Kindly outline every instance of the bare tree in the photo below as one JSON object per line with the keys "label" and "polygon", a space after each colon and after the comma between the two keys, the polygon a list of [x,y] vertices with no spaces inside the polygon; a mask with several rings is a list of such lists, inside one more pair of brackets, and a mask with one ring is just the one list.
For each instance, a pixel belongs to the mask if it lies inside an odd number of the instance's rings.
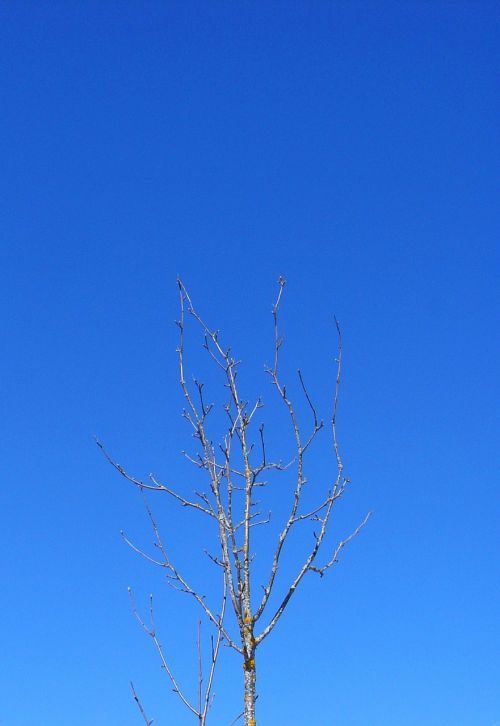
{"label": "bare tree", "polygon": [[[283,340],[279,327],[279,314],[286,281],[279,277],[277,297],[272,309],[274,325],[274,344],[273,363],[265,369],[288,418],[295,449],[292,459],[286,464],[268,457],[264,425],[256,423],[257,412],[264,405],[260,397],[251,405],[242,396],[238,375],[239,362],[221,342],[219,331],[210,327],[197,311],[182,281],[178,280],[180,305],[178,357],[181,389],[185,400],[184,417],[191,427],[198,446],[197,455],[184,454],[206,474],[210,493],[195,492],[195,499],[189,499],[151,474],[147,482],[135,478],[111,458],[98,441],[106,457],[121,474],[141,491],[155,538],[155,546],[161,557],[153,557],[142,551],[125,537],[126,542],[144,557],[165,569],[171,584],[194,598],[216,630],[217,636],[212,644],[209,677],[204,692],[202,686],[201,647],[198,635],[199,680],[197,705],[193,705],[182,692],[167,662],[155,631],[152,600],[150,607],[151,625],[146,625],[133,603],[134,614],[153,641],[176,693],[202,726],[206,723],[216,665],[222,641],[242,658],[244,674],[243,713],[245,726],[256,726],[256,651],[277,625],[293,595],[308,572],[313,572],[322,577],[337,561],[343,547],[359,533],[370,517],[370,511],[357,527],[334,548],[321,564],[317,561],[336,502],[343,494],[349,482],[345,475],[337,438],[337,414],[342,365],[342,339],[339,324],[335,318],[338,341],[335,385],[330,423],[336,474],[316,503],[304,510],[305,460],[313,442],[324,426],[313,403],[302,373],[298,369],[298,380],[312,417],[312,425],[304,432],[296,408],[280,375],[280,356]],[[217,614],[171,561],[162,542],[158,528],[146,498],[147,491],[164,492],[183,507],[193,509],[214,521],[220,554],[208,556],[221,569],[223,582],[221,611]],[[256,490],[265,485],[266,472],[286,472],[293,472],[289,508],[279,529],[266,580],[261,587],[261,596],[254,595],[253,540],[254,528],[268,524],[271,515],[263,516],[257,509]],[[185,370],[185,336],[187,315],[195,321],[203,335],[203,346],[212,364],[218,369],[227,392],[227,397],[222,406],[227,423],[222,440],[215,444],[208,431],[207,421],[214,408],[205,398],[203,383],[195,379],[188,383]],[[276,595],[277,576],[286,541],[293,529],[307,522],[314,522],[312,543],[290,582],[278,596],[277,605],[270,610],[271,595]],[[227,596],[235,619],[235,626],[231,630],[224,621]],[[133,695],[146,722],[150,724],[136,693],[132,685]]]}

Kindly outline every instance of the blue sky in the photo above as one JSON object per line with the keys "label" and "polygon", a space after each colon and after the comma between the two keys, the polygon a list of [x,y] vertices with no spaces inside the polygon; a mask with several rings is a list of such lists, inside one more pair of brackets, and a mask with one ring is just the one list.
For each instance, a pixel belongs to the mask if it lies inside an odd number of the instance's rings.
{"label": "blue sky", "polygon": [[[295,367],[302,367],[323,417],[329,415],[335,341],[332,314],[341,320],[346,350],[338,435],[352,484],[335,517],[330,547],[372,509],[370,523],[325,579],[308,578],[272,637],[262,647],[258,663],[259,723],[326,726],[491,726],[500,722],[498,596],[497,374],[499,185],[498,3],[450,2],[94,2],[4,3],[0,11],[1,90],[1,266],[4,353],[2,357],[1,680],[0,723],[9,726],[132,726],[141,722],[127,688],[132,678],[156,726],[194,723],[170,691],[150,644],[131,616],[126,587],[132,585],[141,608],[154,591],[161,637],[183,684],[194,693],[197,611],[120,541],[121,528],[146,547],[152,541],[137,493],[106,464],[92,440],[96,433],[119,461],[140,477],[152,471],[189,493],[193,476],[179,452],[193,445],[183,420],[176,364],[177,275],[181,274],[198,306],[243,360],[241,376],[250,393],[272,394],[262,371],[272,349],[271,307],[279,274],[288,279],[283,309],[285,373],[292,384]],[[209,564],[199,553],[211,532],[162,499],[154,505],[173,552],[211,598],[218,591]],[[241,665],[226,651],[217,680],[213,724],[225,726],[240,712]],[[320,489],[333,471],[326,437],[311,458],[311,481]],[[217,379],[195,351],[196,331],[192,329],[192,365],[218,398]],[[290,546],[290,573],[311,535],[306,532]],[[278,448],[282,428],[269,405]],[[282,496],[272,489],[268,495],[278,510]]]}

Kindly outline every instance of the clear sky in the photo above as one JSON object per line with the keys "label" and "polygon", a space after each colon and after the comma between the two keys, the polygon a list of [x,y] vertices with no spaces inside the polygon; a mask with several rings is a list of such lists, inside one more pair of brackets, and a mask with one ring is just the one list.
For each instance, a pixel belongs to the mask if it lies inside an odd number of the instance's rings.
{"label": "clear sky", "polygon": [[[335,342],[333,313],[341,320],[346,350],[338,433],[351,487],[336,513],[329,548],[372,509],[370,525],[345,550],[340,564],[322,580],[310,575],[274,635],[263,645],[257,666],[259,726],[493,726],[500,723],[497,422],[498,376],[499,4],[495,2],[272,2],[79,2],[22,0],[0,5],[1,108],[0,119],[1,169],[2,417],[0,723],[6,726],[133,726],[142,722],[127,689],[132,678],[156,726],[194,724],[170,690],[149,641],[131,616],[126,587],[132,585],[142,609],[151,590],[156,594],[158,628],[173,665],[190,694],[195,690],[196,610],[121,542],[121,528],[145,547],[152,541],[137,492],[108,466],[92,440],[97,433],[117,459],[139,477],[151,471],[189,495],[193,474],[179,452],[194,445],[184,421],[176,365],[177,274],[182,276],[201,310],[242,359],[241,384],[273,397],[262,370],[272,351],[271,307],[280,273],[288,279],[283,310],[285,373],[293,389],[293,368],[302,366],[322,416],[329,416]],[[160,498],[154,505],[173,554],[210,598],[217,594],[213,567],[199,551],[211,538],[203,523]],[[240,711],[241,664],[226,651],[215,689],[214,726],[226,726]],[[330,481],[333,467],[326,437],[311,458],[311,485],[319,490]],[[306,530],[290,547],[290,574],[312,535]],[[193,352],[194,372],[209,382],[217,399],[216,378]],[[284,482],[268,496],[278,506],[290,485]]]}

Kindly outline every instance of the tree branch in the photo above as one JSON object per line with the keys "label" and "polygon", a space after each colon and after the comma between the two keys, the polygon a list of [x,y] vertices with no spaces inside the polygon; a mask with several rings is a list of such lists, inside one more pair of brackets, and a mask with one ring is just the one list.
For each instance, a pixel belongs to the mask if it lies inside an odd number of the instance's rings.
{"label": "tree branch", "polygon": [[132,691],[133,697],[147,726],[152,726],[153,722],[153,719],[149,720],[147,716],[140,700],[138,696],[134,687],[134,683],[130,682],[130,686]]}

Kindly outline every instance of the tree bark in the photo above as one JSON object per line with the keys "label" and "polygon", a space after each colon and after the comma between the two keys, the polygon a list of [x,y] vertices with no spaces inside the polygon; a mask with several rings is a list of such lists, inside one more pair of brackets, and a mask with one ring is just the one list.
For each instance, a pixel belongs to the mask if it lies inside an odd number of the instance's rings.
{"label": "tree bark", "polygon": [[243,627],[241,632],[243,649],[244,687],[244,720],[245,726],[256,726],[255,704],[256,700],[256,672],[255,659],[256,643],[254,635],[254,622],[250,610],[251,605],[248,588],[243,599],[244,605],[244,610]]}
{"label": "tree bark", "polygon": [[[255,651],[253,647],[249,654],[245,653],[244,670],[244,718],[245,726],[256,726],[255,702],[256,700],[256,680],[255,657]],[[249,658],[245,657],[250,654]]]}

